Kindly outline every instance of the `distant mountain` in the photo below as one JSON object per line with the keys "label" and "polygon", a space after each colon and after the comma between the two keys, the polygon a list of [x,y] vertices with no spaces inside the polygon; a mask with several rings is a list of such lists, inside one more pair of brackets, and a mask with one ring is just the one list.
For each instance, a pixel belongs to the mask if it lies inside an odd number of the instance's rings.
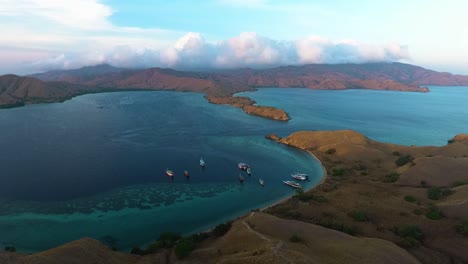
{"label": "distant mountain", "polygon": [[[314,89],[331,89],[335,90],[350,89],[369,89],[427,92],[427,88],[421,88],[420,85],[468,85],[468,76],[437,72],[413,65],[398,63],[370,63],[368,64],[315,64],[300,66],[286,66],[268,69],[241,69],[216,72],[192,72],[158,68],[142,69],[131,69],[117,68],[106,64],[81,68],[73,70],[61,70],[35,74],[28,77],[21,77],[13,75],[0,76],[0,106],[14,106],[28,103],[58,101],[83,93],[117,90],[162,90],[189,91],[205,93],[211,102],[232,102],[232,99],[224,99],[235,93],[250,90],[259,87],[304,87]],[[247,102],[252,105],[252,100]]]}
{"label": "distant mountain", "polygon": [[6,75],[0,76],[0,108],[5,108],[19,106],[30,103],[40,103],[62,101],[77,95],[86,93],[96,91],[96,88],[73,83],[59,82],[45,82],[35,78],[29,77],[22,77],[10,74]]}

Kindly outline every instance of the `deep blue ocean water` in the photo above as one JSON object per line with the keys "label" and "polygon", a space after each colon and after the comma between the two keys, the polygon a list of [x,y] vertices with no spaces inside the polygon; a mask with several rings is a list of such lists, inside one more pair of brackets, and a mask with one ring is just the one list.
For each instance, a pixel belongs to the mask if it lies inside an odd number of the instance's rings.
{"label": "deep blue ocean water", "polygon": [[[305,187],[312,187],[321,179],[322,171],[318,163],[307,153],[263,139],[265,134],[274,133],[284,136],[298,130],[354,129],[376,140],[409,145],[443,145],[457,133],[467,133],[468,87],[431,87],[431,93],[417,93],[358,90],[336,91],[317,91],[305,89],[261,89],[255,92],[240,93],[249,96],[259,104],[281,107],[289,113],[292,119],[288,122],[280,122],[247,115],[235,107],[207,103],[201,94],[169,92],[123,92],[83,95],[62,103],[45,104],[0,110],[0,167],[0,245],[13,245],[21,251],[43,250],[85,236],[90,236],[123,250],[155,240],[161,232],[170,231],[184,234],[204,230],[256,208],[263,207],[294,193],[281,183],[293,172],[306,172],[313,178]],[[235,167],[240,160],[252,165],[253,176],[242,174],[247,181],[243,186],[238,182],[239,170]],[[173,182],[163,172],[168,167],[176,172]],[[201,155],[207,163],[207,168],[201,171],[198,162]],[[191,176],[188,181],[182,176],[183,170],[190,170]],[[267,182],[263,189],[257,182],[260,177]]]}

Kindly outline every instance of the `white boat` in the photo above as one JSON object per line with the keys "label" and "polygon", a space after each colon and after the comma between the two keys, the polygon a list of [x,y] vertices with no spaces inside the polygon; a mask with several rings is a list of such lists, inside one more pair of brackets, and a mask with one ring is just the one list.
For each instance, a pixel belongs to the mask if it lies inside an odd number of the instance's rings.
{"label": "white boat", "polygon": [[299,183],[292,181],[283,181],[285,184],[291,187],[296,188],[302,188],[302,187]]}
{"label": "white boat", "polygon": [[184,170],[184,175],[185,177],[189,177],[190,175],[188,171],[186,170]]}
{"label": "white boat", "polygon": [[247,163],[241,162],[238,163],[238,168],[241,170],[246,170],[250,167]]}
{"label": "white boat", "polygon": [[291,174],[291,178],[292,177],[297,180],[304,181],[308,180],[309,179],[307,174],[299,173],[294,173],[296,174]]}
{"label": "white boat", "polygon": [[247,173],[250,177],[251,173],[251,169],[249,166],[246,170]]}
{"label": "white boat", "polygon": [[201,167],[205,167],[206,165],[205,161],[201,158],[200,159],[200,165]]}
{"label": "white boat", "polygon": [[263,179],[259,179],[259,182],[261,186],[264,186],[264,180]]}
{"label": "white boat", "polygon": [[174,172],[171,170],[167,168],[165,171],[165,172],[168,176],[173,177],[174,176]]}

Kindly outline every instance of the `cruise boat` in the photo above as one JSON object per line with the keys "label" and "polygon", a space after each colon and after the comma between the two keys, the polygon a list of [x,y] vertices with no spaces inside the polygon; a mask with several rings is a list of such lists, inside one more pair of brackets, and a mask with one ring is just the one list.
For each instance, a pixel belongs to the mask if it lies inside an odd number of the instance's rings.
{"label": "cruise boat", "polygon": [[173,177],[174,176],[174,172],[171,170],[167,168],[165,171],[165,172],[168,176]]}
{"label": "cruise boat", "polygon": [[238,163],[238,168],[241,170],[246,170],[250,167],[247,163],[241,162]]}
{"label": "cruise boat", "polygon": [[292,181],[283,181],[285,184],[291,187],[296,188],[302,188],[302,187],[299,183]]}
{"label": "cruise boat", "polygon": [[307,174],[299,173],[294,173],[296,174],[291,174],[291,178],[292,177],[297,180],[304,181],[309,179]]}
{"label": "cruise boat", "polygon": [[204,158],[200,158],[200,165],[203,169],[206,165],[206,164],[204,160],[202,159]]}

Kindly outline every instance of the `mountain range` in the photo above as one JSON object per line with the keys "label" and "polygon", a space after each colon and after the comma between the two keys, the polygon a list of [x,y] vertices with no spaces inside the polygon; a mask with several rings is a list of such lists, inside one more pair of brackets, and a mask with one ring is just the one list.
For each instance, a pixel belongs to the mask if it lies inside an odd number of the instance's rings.
{"label": "mountain range", "polygon": [[302,87],[314,89],[329,89],[333,90],[356,89],[391,90],[405,91],[428,92],[427,88],[421,85],[438,85],[457,86],[468,85],[468,76],[439,72],[412,65],[400,63],[369,63],[367,64],[313,64],[301,66],[285,66],[267,69],[240,69],[210,72],[182,71],[161,68],[135,69],[118,68],[105,64],[94,66],[89,66],[73,70],[59,70],[25,76],[7,75],[0,76],[0,107],[9,107],[20,106],[25,104],[62,101],[81,94],[121,90],[161,90],[188,91],[204,93],[209,101],[215,103],[225,103],[242,107],[255,104],[250,100],[231,98],[233,94],[261,87]]}

